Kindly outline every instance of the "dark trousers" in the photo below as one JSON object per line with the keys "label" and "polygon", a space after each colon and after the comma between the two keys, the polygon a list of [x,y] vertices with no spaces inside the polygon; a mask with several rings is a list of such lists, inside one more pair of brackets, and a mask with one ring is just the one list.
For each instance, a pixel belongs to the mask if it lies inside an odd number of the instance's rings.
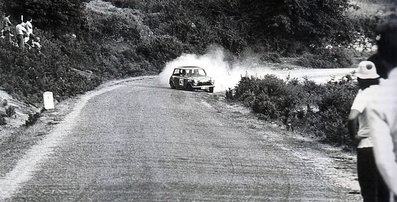
{"label": "dark trousers", "polygon": [[372,148],[358,148],[357,151],[357,166],[359,183],[361,188],[361,194],[365,202],[388,202],[390,198],[390,194],[389,190],[387,186],[383,180],[377,168]]}
{"label": "dark trousers", "polygon": [[24,45],[24,39],[23,35],[19,34],[15,37],[17,37],[17,42],[20,49],[24,49],[25,47],[24,48],[25,43]]}

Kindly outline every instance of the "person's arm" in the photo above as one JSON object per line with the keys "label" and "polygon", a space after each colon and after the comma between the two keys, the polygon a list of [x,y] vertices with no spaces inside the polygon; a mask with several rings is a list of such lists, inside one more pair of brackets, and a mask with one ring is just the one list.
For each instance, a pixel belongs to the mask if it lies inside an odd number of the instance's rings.
{"label": "person's arm", "polygon": [[9,26],[13,25],[12,24],[9,18],[7,18],[6,21],[7,25]]}
{"label": "person's arm", "polygon": [[393,142],[391,135],[390,127],[380,113],[378,113],[375,109],[369,108],[367,115],[369,119],[370,131],[372,138],[374,146],[374,153],[376,162],[378,169],[387,185],[390,190],[397,196],[397,168],[396,155],[393,150],[394,147]]}
{"label": "person's arm", "polygon": [[353,140],[357,140],[360,138],[357,136],[358,128],[358,117],[360,113],[358,110],[352,109],[350,112],[348,119],[348,127],[350,138]]}

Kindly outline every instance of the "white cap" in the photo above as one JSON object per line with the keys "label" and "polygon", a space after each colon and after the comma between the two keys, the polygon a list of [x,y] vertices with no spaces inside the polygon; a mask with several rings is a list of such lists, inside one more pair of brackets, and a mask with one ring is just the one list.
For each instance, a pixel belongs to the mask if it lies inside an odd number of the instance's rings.
{"label": "white cap", "polygon": [[381,77],[377,74],[375,65],[373,62],[369,61],[363,61],[361,62],[360,62],[356,71],[356,76],[361,79],[375,79]]}

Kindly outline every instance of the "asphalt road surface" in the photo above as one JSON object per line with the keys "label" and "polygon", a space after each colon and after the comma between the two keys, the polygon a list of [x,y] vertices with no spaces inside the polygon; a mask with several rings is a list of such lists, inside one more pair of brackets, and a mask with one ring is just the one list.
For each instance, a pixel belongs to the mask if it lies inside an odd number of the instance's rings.
{"label": "asphalt road surface", "polygon": [[191,92],[171,89],[160,86],[156,78],[147,78],[125,83],[87,99],[72,117],[67,118],[52,135],[58,136],[50,140],[44,140],[25,157],[19,170],[4,177],[0,183],[0,191],[5,201],[349,201],[351,197],[345,187],[329,180],[321,170],[316,169],[293,154],[294,148],[280,149],[279,141],[263,138],[267,132],[260,136],[235,123],[233,118],[226,118],[205,101],[205,97],[212,96],[204,92]]}

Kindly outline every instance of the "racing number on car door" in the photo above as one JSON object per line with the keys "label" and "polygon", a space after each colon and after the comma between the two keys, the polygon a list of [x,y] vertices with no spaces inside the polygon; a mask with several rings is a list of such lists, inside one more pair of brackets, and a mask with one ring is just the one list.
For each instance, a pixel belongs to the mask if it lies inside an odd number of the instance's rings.
{"label": "racing number on car door", "polygon": [[179,82],[180,78],[179,76],[175,76],[174,79],[174,85],[178,88],[180,88]]}
{"label": "racing number on car door", "polygon": [[180,69],[176,69],[174,73],[173,82],[176,88],[180,88],[181,87],[179,83],[181,72],[181,70]]}

